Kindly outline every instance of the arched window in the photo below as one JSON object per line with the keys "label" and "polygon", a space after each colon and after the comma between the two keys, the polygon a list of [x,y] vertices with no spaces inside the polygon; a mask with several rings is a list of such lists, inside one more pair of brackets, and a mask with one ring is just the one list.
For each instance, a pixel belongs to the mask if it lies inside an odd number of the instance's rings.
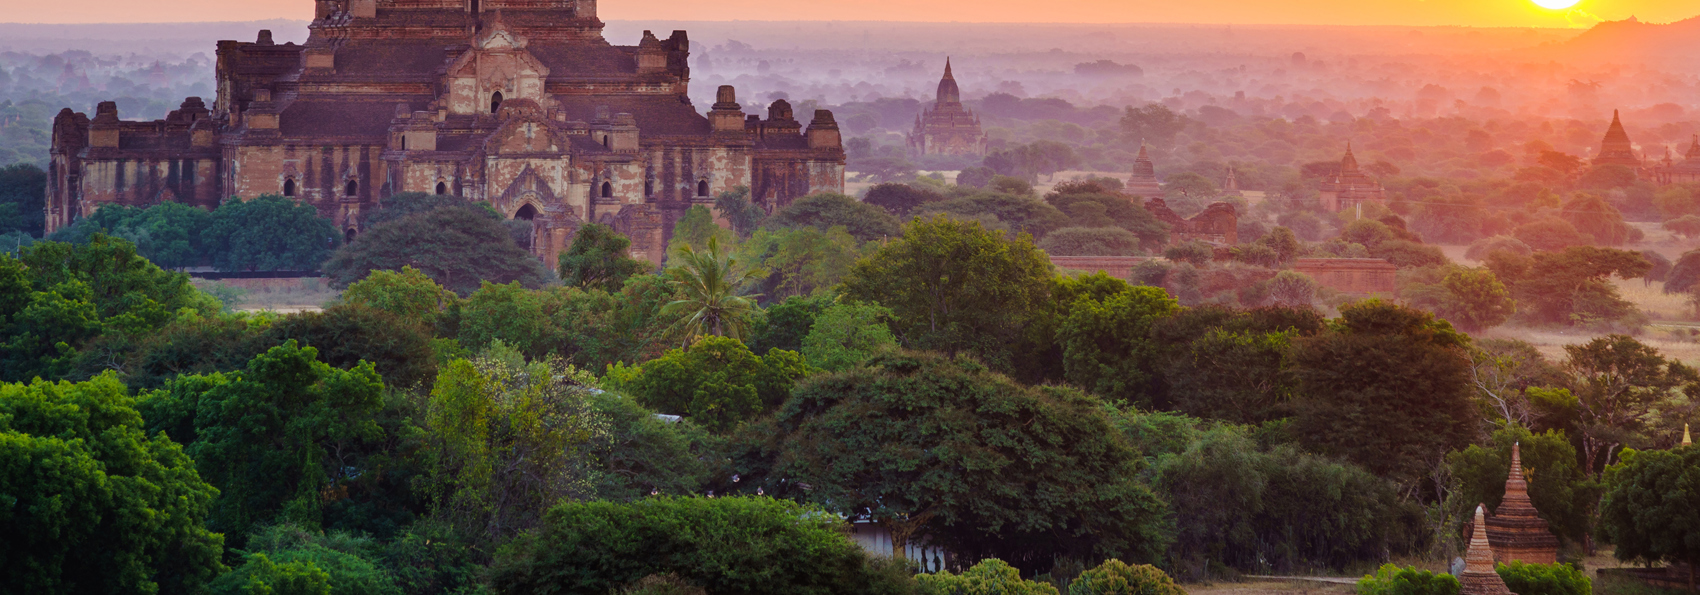
{"label": "arched window", "polygon": [[345,195],[351,197],[356,196],[358,192],[358,182],[354,180],[351,180],[346,183],[345,190]]}
{"label": "arched window", "polygon": [[402,134],[400,140],[400,146],[401,150],[407,150],[407,138],[405,134]]}
{"label": "arched window", "polygon": [[604,181],[601,186],[601,197],[606,198],[613,198],[613,190],[610,182]]}
{"label": "arched window", "polygon": [[496,114],[503,99],[502,93],[498,91],[492,95],[491,106],[491,113]]}
{"label": "arched window", "polygon": [[611,148],[611,135],[604,135],[602,139],[602,143],[605,148]]}
{"label": "arched window", "polygon": [[294,197],[296,194],[296,184],[293,178],[286,178],[283,184],[283,196],[288,197]]}
{"label": "arched window", "polygon": [[475,15],[479,13],[480,7],[480,0],[469,0],[469,8],[471,13]]}
{"label": "arched window", "polygon": [[654,195],[654,179],[646,179],[644,187],[644,194],[646,197],[650,197]]}
{"label": "arched window", "polygon": [[519,209],[514,216],[514,219],[519,220],[524,220],[529,221],[534,219],[537,214],[537,210],[529,203]]}
{"label": "arched window", "polygon": [[709,184],[705,179],[699,182],[697,189],[697,196],[702,197],[709,196]]}
{"label": "arched window", "polygon": [[445,195],[448,193],[446,183],[440,182],[436,185],[435,194],[440,195]]}
{"label": "arched window", "polygon": [[345,243],[351,243],[354,241],[357,234],[356,230],[354,228],[350,228],[345,231]]}

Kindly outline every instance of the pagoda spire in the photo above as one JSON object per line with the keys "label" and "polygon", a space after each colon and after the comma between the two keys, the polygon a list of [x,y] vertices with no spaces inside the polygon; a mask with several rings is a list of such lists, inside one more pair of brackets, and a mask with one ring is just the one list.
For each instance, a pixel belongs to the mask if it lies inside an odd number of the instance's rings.
{"label": "pagoda spire", "polygon": [[1683,437],[1681,443],[1682,446],[1688,446],[1692,445],[1692,442],[1689,429],[1689,425],[1685,423]]}
{"label": "pagoda spire", "polygon": [[947,79],[953,79],[952,69],[951,64],[951,59],[948,55],[947,60],[945,68],[943,77]]}
{"label": "pagoda spire", "polygon": [[1466,564],[1463,572],[1457,577],[1461,585],[1461,595],[1509,595],[1510,591],[1496,571],[1494,565],[1494,555],[1487,537],[1485,514],[1485,506],[1479,504],[1475,511],[1472,534],[1465,557]]}

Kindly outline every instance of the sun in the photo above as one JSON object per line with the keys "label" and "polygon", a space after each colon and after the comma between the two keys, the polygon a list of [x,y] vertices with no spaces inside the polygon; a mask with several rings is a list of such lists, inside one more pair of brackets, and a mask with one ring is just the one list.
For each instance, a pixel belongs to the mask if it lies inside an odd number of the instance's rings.
{"label": "sun", "polygon": [[1537,5],[1547,9],[1558,10],[1571,8],[1580,2],[1580,0],[1531,0]]}

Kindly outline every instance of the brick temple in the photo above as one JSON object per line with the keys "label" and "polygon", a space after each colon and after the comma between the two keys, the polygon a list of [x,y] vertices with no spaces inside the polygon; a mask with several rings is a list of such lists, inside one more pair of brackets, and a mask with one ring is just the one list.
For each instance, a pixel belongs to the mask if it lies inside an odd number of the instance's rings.
{"label": "brick temple", "polygon": [[1552,564],[1557,562],[1559,540],[1550,530],[1547,522],[1539,517],[1528,495],[1528,486],[1520,461],[1520,445],[1514,445],[1510,469],[1504,496],[1494,515],[1486,519],[1486,534],[1497,562],[1508,563],[1515,560],[1534,564]]}
{"label": "brick temple", "polygon": [[1147,148],[1142,142],[1134,163],[1132,172],[1124,188],[1124,193],[1132,196],[1146,198],[1159,198],[1165,195],[1155,173],[1154,164],[1149,155]]}
{"label": "brick temple", "polygon": [[962,105],[960,90],[954,78],[948,57],[943,75],[938,85],[934,104],[917,115],[913,130],[906,136],[912,155],[953,155],[984,156],[987,149],[987,137],[983,132],[979,117]]}
{"label": "brick temple", "polygon": [[1510,591],[1494,568],[1494,555],[1487,535],[1484,518],[1484,506],[1478,505],[1475,514],[1472,535],[1465,558],[1465,570],[1457,576],[1461,586],[1460,595],[1510,595]]}
{"label": "brick temple", "polygon": [[351,238],[361,230],[361,214],[396,192],[423,192],[488,202],[507,218],[533,221],[532,251],[550,264],[584,222],[604,222],[633,239],[632,256],[659,262],[674,222],[692,205],[712,206],[716,194],[748,186],[756,203],[771,211],[811,192],[843,192],[845,155],[832,113],[818,109],[805,125],[786,101],[775,101],[763,115],[744,114],[732,87],[723,87],[705,116],[688,99],[690,44],[683,30],[662,39],[646,31],[633,46],[614,46],[603,38],[595,0],[318,0],[306,44],[276,44],[265,30],[253,42],[219,41],[217,48],[217,96],[211,105],[191,97],[162,121],[124,121],[113,102],[100,103],[93,118],[66,108],[54,120],[47,213],[48,232],[110,204],[147,205],[169,200],[211,209],[229,198],[277,194],[310,204]]}
{"label": "brick temple", "polygon": [[1380,204],[1385,203],[1385,192],[1380,182],[1362,171],[1348,143],[1338,174],[1323,180],[1320,186],[1319,199],[1323,208],[1330,212],[1352,209],[1363,203],[1370,202]]}

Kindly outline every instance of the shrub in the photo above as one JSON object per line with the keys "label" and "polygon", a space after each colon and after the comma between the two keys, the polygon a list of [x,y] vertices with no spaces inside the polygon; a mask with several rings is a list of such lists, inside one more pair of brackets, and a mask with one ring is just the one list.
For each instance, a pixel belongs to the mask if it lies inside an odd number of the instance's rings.
{"label": "shrub", "polygon": [[909,578],[881,571],[843,531],[843,521],[835,515],[789,501],[760,497],[683,498],[657,497],[635,502],[565,502],[551,510],[541,528],[512,542],[499,552],[491,572],[491,586],[500,593],[607,593],[610,589],[656,574],[674,573],[683,581],[715,593],[812,595],[902,592]]}
{"label": "shrub", "polygon": [[1591,595],[1592,589],[1591,582],[1583,572],[1568,564],[1528,564],[1518,561],[1514,561],[1509,564],[1496,564],[1495,569],[1510,590],[1517,595]]}
{"label": "shrub", "polygon": [[1214,250],[1209,244],[1196,240],[1175,244],[1164,250],[1163,255],[1166,259],[1177,262],[1186,262],[1198,266],[1204,266],[1214,258]]}
{"label": "shrub", "polygon": [[677,574],[669,573],[648,576],[629,585],[619,591],[619,595],[706,595],[706,591],[679,578]]}
{"label": "shrub", "polygon": [[1502,250],[1526,256],[1532,253],[1533,249],[1522,241],[1510,236],[1499,235],[1478,240],[1470,245],[1465,254],[1465,258],[1472,260],[1484,260],[1488,254],[1498,250]]}
{"label": "shrub", "polygon": [[1023,580],[1015,568],[995,557],[981,561],[961,574],[952,574],[948,571],[918,576],[920,595],[1059,595],[1057,589],[1048,583]]}
{"label": "shrub", "polygon": [[1067,595],[1186,595],[1186,590],[1175,584],[1169,576],[1161,570],[1151,565],[1128,565],[1116,559],[1110,559],[1095,568],[1084,571],[1068,587]]}
{"label": "shrub", "polygon": [[1457,579],[1449,574],[1439,574],[1410,567],[1401,568],[1393,564],[1385,564],[1373,575],[1366,576],[1357,583],[1357,595],[1458,595],[1461,587]]}

